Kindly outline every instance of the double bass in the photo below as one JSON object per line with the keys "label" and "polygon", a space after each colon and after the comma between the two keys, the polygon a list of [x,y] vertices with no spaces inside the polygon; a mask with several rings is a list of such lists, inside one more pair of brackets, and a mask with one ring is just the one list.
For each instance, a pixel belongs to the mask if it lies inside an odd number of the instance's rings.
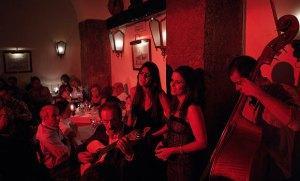
{"label": "double bass", "polygon": [[[243,115],[243,110],[249,99],[246,95],[241,95],[228,121],[217,145],[211,157],[210,164],[211,167],[210,172],[210,178],[215,179],[219,179],[241,181],[256,180],[262,176],[262,171],[260,167],[262,160],[260,159],[262,156],[260,151],[261,147],[262,131],[260,127],[254,123],[246,119]],[[291,43],[294,38],[297,34],[299,29],[299,23],[296,17],[292,15],[285,15],[278,20],[276,24],[279,32],[278,36],[269,42],[258,59],[257,64],[253,72],[251,73],[250,80],[257,84],[259,79],[261,79],[260,68],[262,64],[271,64],[275,56],[280,54],[280,52],[287,44]]]}

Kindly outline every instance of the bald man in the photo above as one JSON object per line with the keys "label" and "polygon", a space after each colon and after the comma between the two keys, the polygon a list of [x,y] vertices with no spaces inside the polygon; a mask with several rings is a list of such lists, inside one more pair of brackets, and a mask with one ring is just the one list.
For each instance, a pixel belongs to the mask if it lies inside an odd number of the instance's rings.
{"label": "bald man", "polygon": [[41,109],[40,114],[41,120],[42,120],[38,128],[36,136],[36,139],[39,140],[41,149],[44,156],[44,164],[47,168],[51,169],[55,167],[68,160],[69,160],[70,156],[71,148],[70,144],[66,143],[66,138],[64,137],[59,129],[59,113],[58,108],[52,105],[46,105]]}

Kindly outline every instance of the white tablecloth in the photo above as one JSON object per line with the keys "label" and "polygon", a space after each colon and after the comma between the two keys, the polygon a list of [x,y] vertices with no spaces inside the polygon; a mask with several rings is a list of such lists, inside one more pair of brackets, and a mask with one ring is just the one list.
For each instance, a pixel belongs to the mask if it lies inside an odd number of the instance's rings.
{"label": "white tablecloth", "polygon": [[[68,133],[66,132],[72,131],[72,124],[76,125],[77,129],[76,135],[75,138],[74,138],[77,144],[80,145],[86,140],[93,135],[96,129],[98,123],[99,125],[100,121],[100,118],[98,113],[96,112],[88,112],[88,113],[81,115],[75,115],[65,120],[60,121],[60,129],[61,129],[63,133]],[[94,124],[91,123],[94,122]]]}

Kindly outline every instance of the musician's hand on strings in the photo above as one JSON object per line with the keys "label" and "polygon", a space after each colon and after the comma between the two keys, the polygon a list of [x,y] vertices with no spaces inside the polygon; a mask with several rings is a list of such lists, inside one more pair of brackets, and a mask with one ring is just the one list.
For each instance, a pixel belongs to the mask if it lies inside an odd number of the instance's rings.
{"label": "musician's hand on strings", "polygon": [[252,96],[257,98],[262,90],[255,84],[249,80],[245,78],[242,78],[239,83],[239,91],[244,94],[248,96]]}
{"label": "musician's hand on strings", "polygon": [[91,153],[89,152],[81,152],[79,153],[78,154],[78,160],[82,163],[90,163],[93,159],[93,157]]}
{"label": "musician's hand on strings", "polygon": [[160,148],[155,150],[155,156],[160,159],[164,161],[166,161],[171,155],[175,153],[175,148],[173,147],[169,148]]}
{"label": "musician's hand on strings", "polygon": [[133,154],[133,150],[131,145],[127,139],[125,138],[121,138],[123,139],[118,140],[116,147],[117,148],[124,154],[126,159],[128,160],[132,160]]}

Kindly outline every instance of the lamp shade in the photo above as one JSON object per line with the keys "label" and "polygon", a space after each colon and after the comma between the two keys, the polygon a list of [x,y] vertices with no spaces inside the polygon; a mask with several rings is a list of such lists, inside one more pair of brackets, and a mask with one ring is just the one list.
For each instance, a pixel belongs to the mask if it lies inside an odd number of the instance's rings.
{"label": "lamp shade", "polygon": [[114,32],[112,32],[109,34],[109,38],[111,46],[113,52],[117,54],[117,56],[123,52],[124,44],[124,33],[122,31],[118,30]]}
{"label": "lamp shade", "polygon": [[165,55],[166,43],[167,34],[166,33],[166,18],[164,18],[161,20],[160,21],[152,17],[149,23],[150,28],[153,40],[156,48],[157,48],[161,49],[163,56]]}
{"label": "lamp shade", "polygon": [[66,42],[62,41],[60,41],[56,43],[56,52],[58,56],[63,56],[65,54],[66,48]]}
{"label": "lamp shade", "polygon": [[149,25],[150,23],[150,27],[153,40],[156,48],[158,48],[162,46],[160,31],[160,22],[156,19],[151,19]]}
{"label": "lamp shade", "polygon": [[166,45],[167,38],[166,27],[166,18],[164,18],[161,22],[161,30],[162,44],[165,48]]}

